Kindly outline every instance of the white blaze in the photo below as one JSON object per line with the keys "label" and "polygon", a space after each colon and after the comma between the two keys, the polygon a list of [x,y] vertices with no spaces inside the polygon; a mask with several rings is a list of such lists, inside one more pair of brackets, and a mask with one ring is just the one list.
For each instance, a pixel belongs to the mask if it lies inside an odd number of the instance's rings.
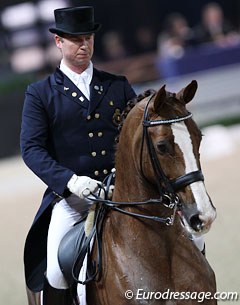
{"label": "white blaze", "polygon": [[[172,130],[174,137],[174,141],[179,147],[183,154],[185,165],[185,174],[195,171],[199,170],[198,168],[196,159],[193,152],[193,147],[190,135],[186,126],[184,122],[179,122],[181,123],[176,123],[172,124]],[[212,206],[206,191],[204,183],[200,180],[189,185],[193,194],[202,221],[214,220],[215,216],[215,211]]]}

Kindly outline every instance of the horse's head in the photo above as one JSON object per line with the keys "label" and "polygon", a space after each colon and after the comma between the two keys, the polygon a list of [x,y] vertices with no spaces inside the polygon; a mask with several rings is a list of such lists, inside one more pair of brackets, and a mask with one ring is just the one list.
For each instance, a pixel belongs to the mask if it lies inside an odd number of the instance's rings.
{"label": "horse's head", "polygon": [[[143,146],[141,159],[141,171],[147,180],[168,192],[174,192],[179,196],[182,206],[180,212],[182,219],[187,230],[191,233],[204,233],[208,231],[216,216],[216,212],[210,198],[207,193],[203,180],[203,176],[201,170],[199,150],[201,139],[201,133],[199,129],[186,108],[186,104],[190,102],[193,98],[197,89],[197,81],[192,81],[189,85],[176,94],[167,92],[164,86],[154,95],[150,98],[145,98],[138,106],[145,110],[143,123],[144,127]],[[151,160],[151,167],[149,159],[155,159],[155,161]]]}

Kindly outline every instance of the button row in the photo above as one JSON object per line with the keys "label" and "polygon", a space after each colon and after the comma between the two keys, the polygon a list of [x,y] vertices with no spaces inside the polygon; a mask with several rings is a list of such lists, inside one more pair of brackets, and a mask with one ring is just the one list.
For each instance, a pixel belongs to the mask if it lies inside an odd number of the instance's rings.
{"label": "button row", "polygon": [[[100,172],[96,170],[94,173],[95,176],[99,176]],[[108,174],[108,170],[106,169],[104,169],[103,172],[103,174],[106,174],[104,175]]]}
{"label": "button row", "polygon": [[[91,132],[87,135],[91,138],[94,137],[94,133]],[[97,135],[98,137],[102,137],[103,135],[103,133],[102,132],[98,132]]]}
{"label": "button row", "polygon": [[100,118],[100,114],[99,113],[95,113],[94,116],[92,115],[88,115],[87,118],[87,120],[90,120],[94,117],[94,118],[99,119]]}
{"label": "button row", "polygon": [[[106,150],[102,150],[101,153],[102,156],[105,156],[106,154]],[[96,152],[92,152],[91,154],[94,158],[95,156],[96,158],[97,154]]]}

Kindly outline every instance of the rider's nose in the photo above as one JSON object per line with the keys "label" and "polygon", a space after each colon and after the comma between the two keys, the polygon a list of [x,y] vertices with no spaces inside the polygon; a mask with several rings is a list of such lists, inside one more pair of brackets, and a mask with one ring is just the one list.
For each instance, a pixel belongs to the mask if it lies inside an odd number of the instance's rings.
{"label": "rider's nose", "polygon": [[80,45],[81,48],[83,49],[87,49],[88,47],[87,43],[86,42],[82,42]]}

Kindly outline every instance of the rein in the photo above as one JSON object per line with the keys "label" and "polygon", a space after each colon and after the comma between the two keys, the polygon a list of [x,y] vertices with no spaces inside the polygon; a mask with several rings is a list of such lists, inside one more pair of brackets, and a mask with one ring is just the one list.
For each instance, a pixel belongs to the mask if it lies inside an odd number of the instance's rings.
{"label": "rein", "polygon": [[[127,215],[139,218],[142,218],[159,222],[164,223],[167,225],[173,225],[177,208],[178,206],[179,208],[179,202],[178,197],[176,198],[174,202],[173,202],[169,196],[165,195],[163,196],[165,197],[161,197],[158,199],[150,199],[145,201],[135,202],[115,202],[110,200],[99,198],[101,197],[94,195],[96,194],[91,193],[91,197],[89,196],[85,197],[89,200],[93,201],[97,203],[101,203],[105,206],[110,208],[111,209]],[[170,209],[173,209],[173,212],[171,216],[164,218],[156,216],[152,216],[136,213],[130,212],[123,209],[123,207],[137,206],[144,205],[148,205],[151,204],[162,204],[166,207]],[[165,202],[169,201],[169,203],[168,204]]]}

